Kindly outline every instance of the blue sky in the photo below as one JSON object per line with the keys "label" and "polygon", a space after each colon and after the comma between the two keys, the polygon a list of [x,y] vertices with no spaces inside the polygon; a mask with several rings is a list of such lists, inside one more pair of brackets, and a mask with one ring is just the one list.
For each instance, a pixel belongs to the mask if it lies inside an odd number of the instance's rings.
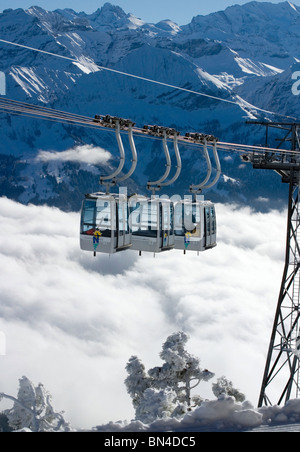
{"label": "blue sky", "polygon": [[[225,8],[234,4],[243,4],[249,2],[246,0],[212,0],[205,2],[198,0],[150,0],[111,0],[110,3],[121,6],[127,12],[131,12],[136,16],[147,22],[151,22],[156,23],[161,20],[169,18],[180,25],[189,23],[193,16],[200,14],[204,15],[213,12],[225,9]],[[88,13],[94,12],[106,2],[106,0],[89,0],[87,3],[80,0],[11,0],[8,3],[7,0],[0,0],[0,12],[7,8],[27,8],[33,5],[37,5],[48,10],[54,10],[58,8],[71,8],[77,11],[84,11]],[[295,0],[293,3],[300,6],[300,0]],[[272,3],[280,3],[281,1],[274,0]]]}

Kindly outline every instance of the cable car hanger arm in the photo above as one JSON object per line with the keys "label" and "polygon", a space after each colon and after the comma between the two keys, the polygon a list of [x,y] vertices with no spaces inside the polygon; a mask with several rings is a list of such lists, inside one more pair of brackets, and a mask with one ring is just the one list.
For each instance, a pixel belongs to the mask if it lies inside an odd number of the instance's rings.
{"label": "cable car hanger arm", "polygon": [[178,178],[181,172],[182,168],[182,163],[179,149],[178,144],[178,137],[176,133],[173,140],[176,158],[177,164],[177,169],[175,174],[172,179],[168,180],[170,181],[164,182],[160,185],[162,186],[168,186],[174,183]]}
{"label": "cable car hanger arm", "polygon": [[115,126],[116,136],[120,153],[120,162],[118,168],[110,175],[106,176],[102,176],[100,179],[100,183],[101,185],[107,181],[107,189],[108,191],[110,184],[115,185],[115,183],[114,179],[119,175],[123,168],[125,163],[125,153],[123,143],[120,134],[120,123],[117,119]]}
{"label": "cable car hanger arm", "polygon": [[211,177],[212,169],[211,161],[208,153],[207,140],[205,140],[203,146],[204,154],[207,164],[207,174],[204,180],[200,184],[196,185],[191,185],[190,188],[190,192],[193,193],[199,193]]}
{"label": "cable car hanger arm", "polygon": [[201,190],[206,189],[213,187],[218,182],[221,175],[221,166],[218,154],[217,147],[217,143],[215,140],[213,147],[213,152],[216,164],[216,175],[212,182],[209,184],[203,186]]}
{"label": "cable car hanger arm", "polygon": [[147,184],[147,188],[154,191],[160,188],[160,184],[167,178],[170,172],[171,168],[171,160],[169,151],[167,143],[167,137],[166,130],[163,130],[162,134],[163,140],[163,144],[164,152],[166,159],[167,163],[166,166],[166,170],[163,176],[156,181],[148,182]]}
{"label": "cable car hanger arm", "polygon": [[128,128],[128,136],[131,150],[132,156],[132,164],[130,169],[128,172],[128,173],[121,177],[116,179],[115,182],[116,184],[122,182],[130,177],[134,172],[136,168],[137,164],[137,154],[136,147],[134,142],[132,129],[132,125],[131,124]]}

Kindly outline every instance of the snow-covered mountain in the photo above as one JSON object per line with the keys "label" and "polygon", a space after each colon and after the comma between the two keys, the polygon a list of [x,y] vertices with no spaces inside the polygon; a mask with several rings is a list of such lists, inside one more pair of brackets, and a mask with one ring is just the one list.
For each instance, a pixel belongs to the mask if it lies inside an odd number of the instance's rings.
{"label": "snow-covered mountain", "polygon": [[[231,6],[224,11],[204,16],[194,17],[190,24],[181,27],[169,20],[163,20],[156,24],[149,24],[125,12],[119,7],[107,3],[93,14],[77,13],[71,9],[48,11],[36,6],[25,11],[8,9],[0,15],[0,38],[74,59],[79,59],[80,63],[0,43],[0,71],[5,72],[7,97],[85,115],[108,114],[131,118],[140,126],[155,123],[176,128],[183,133],[187,131],[201,131],[214,134],[223,140],[257,144],[263,143],[262,130],[245,124],[246,119],[263,116],[262,112],[248,104],[284,115],[300,117],[298,98],[291,93],[293,65],[300,60],[300,9],[289,2],[277,4],[252,2],[242,6]],[[108,164],[115,165],[118,153],[113,133],[1,114],[2,132],[0,150],[0,195],[6,195],[22,202],[46,203],[68,209],[78,209],[83,193],[97,189],[99,174],[108,168],[94,167],[89,163],[38,158],[40,151],[63,151],[86,144],[107,149],[114,157]],[[283,199],[286,193],[275,174],[254,173],[251,166],[242,165],[238,155],[222,154],[223,177],[208,197],[217,200],[236,200],[257,206],[269,198]],[[156,170],[164,164],[160,142],[140,139],[137,143],[140,164],[129,186],[144,191],[146,180],[157,175]],[[197,182],[205,170],[202,156],[191,150],[183,149],[183,173],[174,189],[177,193],[186,190],[190,183]],[[101,70],[97,66],[103,66],[178,86],[236,102],[235,105]]]}

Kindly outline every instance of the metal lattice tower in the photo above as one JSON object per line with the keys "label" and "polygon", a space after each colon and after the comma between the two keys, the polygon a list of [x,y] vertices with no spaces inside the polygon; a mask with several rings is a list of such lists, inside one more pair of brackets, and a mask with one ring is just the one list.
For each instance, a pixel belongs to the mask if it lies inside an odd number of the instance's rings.
{"label": "metal lattice tower", "polygon": [[[259,400],[259,408],[263,405],[272,405],[285,403],[292,398],[300,398],[300,352],[299,348],[300,340],[300,227],[300,151],[300,143],[298,135],[300,131],[300,124],[292,123],[274,123],[254,122],[266,127],[266,146],[268,146],[270,128],[281,129],[285,136],[279,140],[278,152],[267,152],[263,154],[254,154],[250,157],[254,169],[268,169],[276,171],[282,177],[282,183],[289,183],[287,230],[285,263],[274,322],[261,389]],[[282,151],[283,143],[291,142],[290,152]]]}

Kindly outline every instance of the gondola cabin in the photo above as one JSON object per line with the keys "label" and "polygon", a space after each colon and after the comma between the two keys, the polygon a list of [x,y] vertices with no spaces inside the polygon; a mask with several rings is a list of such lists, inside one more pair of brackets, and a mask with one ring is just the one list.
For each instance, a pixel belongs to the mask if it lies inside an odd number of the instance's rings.
{"label": "gondola cabin", "polygon": [[97,193],[86,195],[82,205],[81,215],[80,238],[80,246],[82,250],[93,252],[95,256],[99,253],[113,254],[117,252],[125,250],[131,247],[131,235],[129,230],[128,217],[128,210],[127,197],[120,194],[114,194]]}
{"label": "gondola cabin", "polygon": [[186,200],[175,203],[175,249],[186,251],[196,251],[200,252],[217,246],[216,239],[217,228],[215,207],[213,203],[209,201],[194,201],[196,202]]}
{"label": "gondola cabin", "polygon": [[155,254],[174,249],[175,242],[174,229],[174,204],[169,200],[154,198],[150,199],[142,196],[133,195],[129,200],[130,224],[130,229],[132,236],[132,250],[151,252]]}

